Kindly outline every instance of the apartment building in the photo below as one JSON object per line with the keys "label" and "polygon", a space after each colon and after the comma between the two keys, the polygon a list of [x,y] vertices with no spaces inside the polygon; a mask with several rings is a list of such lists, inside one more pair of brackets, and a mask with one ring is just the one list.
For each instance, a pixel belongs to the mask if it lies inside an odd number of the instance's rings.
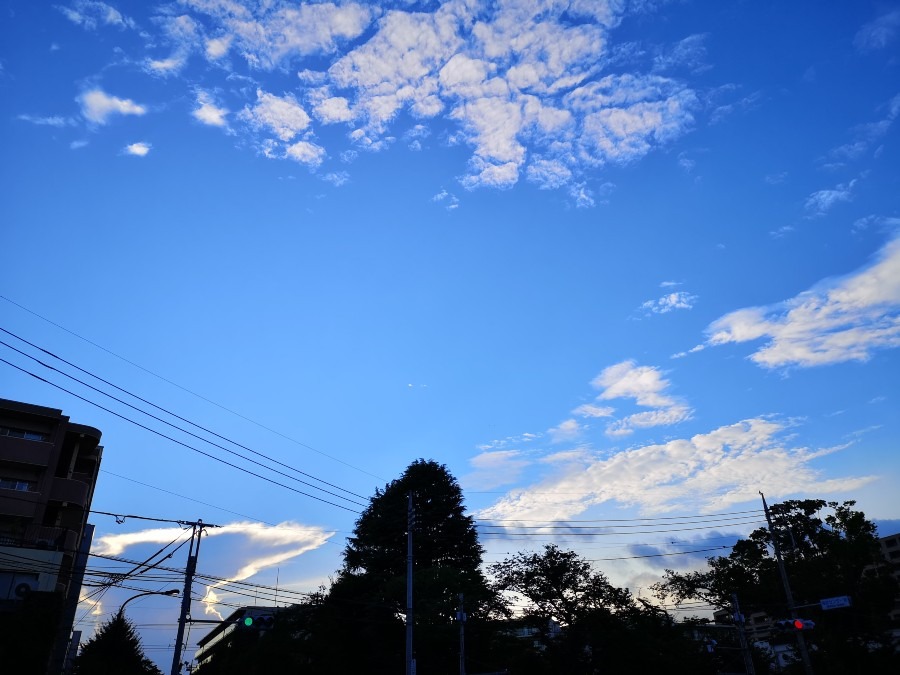
{"label": "apartment building", "polygon": [[93,427],[74,423],[59,410],[0,398],[0,630],[9,639],[0,644],[0,663],[17,663],[19,670],[9,672],[60,673],[67,650],[93,530],[87,522],[102,455],[101,432]]}

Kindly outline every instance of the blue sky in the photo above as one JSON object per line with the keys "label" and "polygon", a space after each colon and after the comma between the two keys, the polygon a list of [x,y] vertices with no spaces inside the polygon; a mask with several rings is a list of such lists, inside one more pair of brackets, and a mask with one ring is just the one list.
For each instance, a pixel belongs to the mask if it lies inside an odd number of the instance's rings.
{"label": "blue sky", "polygon": [[[641,522],[658,529],[668,519],[707,517],[696,531],[563,539],[635,592],[659,578],[662,568],[696,565],[702,554],[636,559],[649,550],[668,553],[726,544],[758,524],[758,514],[713,528],[708,515],[758,510],[760,490],[772,501],[802,497],[855,500],[871,518],[900,519],[897,382],[900,375],[900,175],[898,157],[900,6],[894,2],[701,3],[640,1],[303,3],[230,0],[35,3],[12,0],[2,3],[0,54],[4,260],[0,273],[4,341],[37,357],[20,337],[230,440],[366,498],[418,457],[439,459],[461,480],[470,510],[481,520]],[[260,480],[157,436],[25,373],[23,368],[212,454],[244,462],[128,409],[3,346],[2,396],[63,409],[72,419],[103,429],[105,451],[95,510],[228,525],[201,550],[201,568],[211,575],[310,592],[337,568],[354,513]],[[98,515],[96,551],[141,560],[176,536]],[[154,657],[165,665],[174,621],[177,601],[153,597],[130,604]],[[85,630],[129,596],[116,588],[83,609]],[[485,537],[488,561],[546,541]]]}

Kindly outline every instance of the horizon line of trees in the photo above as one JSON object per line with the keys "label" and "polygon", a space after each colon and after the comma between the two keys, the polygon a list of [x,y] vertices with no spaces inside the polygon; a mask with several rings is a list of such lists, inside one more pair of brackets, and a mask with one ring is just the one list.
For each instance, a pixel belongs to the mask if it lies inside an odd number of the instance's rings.
{"label": "horizon line of trees", "polygon": [[[695,616],[679,623],[657,603],[634,597],[628,589],[616,587],[579,554],[550,543],[537,552],[519,552],[486,566],[474,519],[466,513],[461,487],[443,464],[420,458],[409,465],[402,475],[377,491],[358,519],[343,551],[343,564],[329,583],[305,602],[279,610],[274,627],[262,633],[235,630],[211,661],[193,671],[198,675],[246,675],[288,673],[404,673],[405,666],[408,494],[414,494],[414,649],[418,674],[453,675],[460,673],[460,598],[464,601],[465,672],[529,675],[654,672],[660,670],[699,674],[744,670],[738,650],[727,648],[731,639],[703,640],[705,621]],[[852,597],[852,607],[827,613],[809,611],[817,622],[811,650],[815,673],[900,672],[900,659],[890,636],[890,611],[899,597],[893,568],[882,561],[876,528],[850,501],[790,500],[770,507],[775,534],[787,564],[797,606],[840,595]],[[652,589],[658,603],[701,600],[719,609],[732,608],[732,594],[738,595],[744,616],[759,611],[778,619],[787,609],[772,549],[772,533],[762,527],[736,543],[728,555],[707,558],[707,569],[682,573],[670,569]],[[76,661],[76,675],[104,675],[108,672],[157,674],[151,670],[104,670],[88,665],[82,655],[97,653],[96,642],[114,629],[130,641],[127,618],[117,616],[86,645]],[[769,656],[758,650],[753,656],[758,672],[767,672]],[[782,672],[802,672],[799,662]]]}

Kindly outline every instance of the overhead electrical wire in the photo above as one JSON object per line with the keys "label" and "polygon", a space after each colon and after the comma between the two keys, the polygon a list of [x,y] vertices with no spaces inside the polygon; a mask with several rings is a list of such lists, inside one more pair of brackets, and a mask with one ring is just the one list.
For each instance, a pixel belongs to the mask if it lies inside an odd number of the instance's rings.
{"label": "overhead electrical wire", "polygon": [[383,481],[384,478],[371,473],[359,467],[321,451],[309,445],[288,436],[224,406],[150,370],[98,344],[22,305],[3,295],[0,295],[1,299],[58,328],[102,351],[154,377],[191,395],[242,419],[256,426],[327,458],[360,472]]}
{"label": "overhead electrical wire", "polygon": [[124,420],[157,435],[225,465],[273,484],[338,508],[359,514],[360,512],[343,505],[335,503],[284,484],[206,452],[145,425],[67,389],[9,361],[0,358],[0,361],[51,386]]}
{"label": "overhead electrical wire", "polygon": [[[192,432],[157,416],[83,381],[20,350],[0,339],[1,344],[27,358],[88,388],[153,419],[201,441],[209,444],[253,464],[332,496],[360,506],[365,506],[354,500],[330,491],[269,466]],[[104,382],[129,395],[192,425],[269,461],[347,493],[361,500],[366,499],[362,496],[306,473],[241,444],[226,438],[154,404],[100,378],[60,358],[60,360]],[[10,334],[35,348],[50,354],[49,352],[0,327],[0,331]]]}

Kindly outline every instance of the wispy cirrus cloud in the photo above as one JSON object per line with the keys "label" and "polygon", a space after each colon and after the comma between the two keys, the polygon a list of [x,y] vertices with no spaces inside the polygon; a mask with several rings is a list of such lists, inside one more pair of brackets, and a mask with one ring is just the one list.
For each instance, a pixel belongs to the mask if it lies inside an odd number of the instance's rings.
{"label": "wispy cirrus cloud", "polygon": [[19,114],[17,119],[39,126],[49,126],[57,128],[62,128],[75,125],[75,121],[72,118],[60,116],[43,116],[24,114]]}
{"label": "wispy cirrus cloud", "polygon": [[533,464],[524,451],[517,449],[510,449],[506,450],[487,450],[470,459],[469,462],[474,470],[464,478],[464,482],[467,486],[477,489],[486,490],[517,482],[525,468]]}
{"label": "wispy cirrus cloud", "polygon": [[94,30],[101,26],[113,26],[121,29],[137,27],[135,22],[124,15],[114,7],[106,3],[92,0],[75,0],[67,6],[59,5],[55,6],[64,16],[72,22],[88,30]]}
{"label": "wispy cirrus cloud", "polygon": [[894,9],[883,14],[876,19],[862,26],[856,34],[854,44],[860,51],[869,52],[885,48],[894,40],[900,28],[900,10]]}
{"label": "wispy cirrus cloud", "polygon": [[82,114],[88,121],[102,125],[107,123],[110,117],[117,115],[134,115],[139,116],[144,115],[147,111],[146,107],[131,100],[109,95],[101,89],[95,88],[84,92],[76,100],[81,104]]}
{"label": "wispy cirrus cloud", "polygon": [[820,190],[812,193],[808,196],[804,204],[804,208],[810,217],[819,217],[824,215],[838,203],[851,201],[853,194],[853,189],[858,179],[854,179],[847,183],[838,185],[833,188]]}
{"label": "wispy cirrus cloud", "polygon": [[816,450],[788,445],[790,423],[764,418],[751,418],[687,438],[625,450],[604,458],[587,452],[570,453],[553,464],[551,476],[526,488],[513,490],[494,504],[476,514],[482,520],[529,519],[544,521],[571,519],[593,506],[607,502],[636,507],[649,514],[680,510],[695,512],[712,512],[758,498],[758,490],[764,486],[768,495],[781,496],[802,492],[830,494],[855,490],[876,479],[871,476],[825,478],[814,466],[814,460],[842,449],[829,448]]}
{"label": "wispy cirrus cloud", "polygon": [[[242,562],[237,562],[237,554],[231,556],[232,563],[239,566],[237,571],[224,581],[209,585],[203,601],[206,613],[221,616],[216,609],[216,604],[229,594],[225,591],[216,592],[228,583],[248,579],[264,569],[275,566],[323,546],[335,533],[316,526],[306,526],[289,521],[274,525],[243,521],[205,529],[204,537],[235,537],[253,544],[253,554]],[[178,534],[184,531],[180,528],[165,528],[161,527],[120,534],[106,534],[97,538],[92,547],[93,552],[101,555],[120,556],[133,546],[144,544],[168,544],[177,538]]]}
{"label": "wispy cirrus cloud", "polygon": [[852,361],[867,361],[876,351],[900,347],[900,236],[895,234],[869,265],[844,277],[825,280],[795,297],[770,306],[744,308],[730,313],[713,322],[707,329],[708,338],[703,346],[717,346],[732,343],[764,341],[764,345],[751,354],[750,359],[764,368],[809,367]]}

